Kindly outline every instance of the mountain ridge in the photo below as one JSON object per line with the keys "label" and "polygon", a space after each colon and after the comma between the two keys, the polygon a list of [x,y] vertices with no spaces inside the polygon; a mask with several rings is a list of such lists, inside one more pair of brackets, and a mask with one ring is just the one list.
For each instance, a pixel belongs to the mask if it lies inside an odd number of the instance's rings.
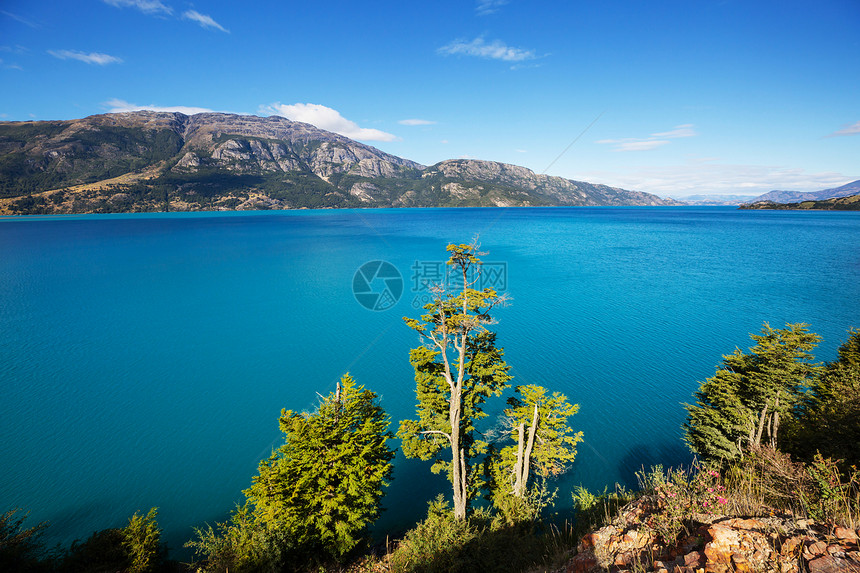
{"label": "mountain ridge", "polygon": [[317,127],[277,116],[262,117],[211,112],[189,115],[176,112],[140,111],[97,115],[75,120],[34,122],[0,122],[0,213],[15,214],[159,211],[373,207],[501,206],[572,205],[675,205],[683,203],[649,194],[536,173],[524,167],[484,160],[450,159],[428,167]]}
{"label": "mountain ridge", "polygon": [[860,194],[843,196],[820,200],[809,200],[792,203],[778,203],[770,201],[758,201],[754,203],[741,205],[740,209],[790,210],[820,210],[843,211],[860,211]]}
{"label": "mountain ridge", "polygon": [[763,194],[747,202],[747,204],[753,204],[761,202],[769,202],[777,204],[800,203],[806,201],[818,201],[860,194],[860,179],[837,187],[814,191],[807,192],[776,190]]}

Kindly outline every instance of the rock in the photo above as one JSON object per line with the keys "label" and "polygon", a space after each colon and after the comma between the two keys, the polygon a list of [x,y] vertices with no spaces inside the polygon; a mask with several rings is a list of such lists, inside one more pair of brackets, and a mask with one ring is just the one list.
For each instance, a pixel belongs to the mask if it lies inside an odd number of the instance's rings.
{"label": "rock", "polygon": [[580,542],[579,546],[581,551],[586,549],[593,548],[600,539],[600,535],[599,532],[593,532],[583,536]]}
{"label": "rock", "polygon": [[193,168],[199,167],[200,163],[200,159],[195,153],[191,152],[187,152],[177,163],[176,167]]}
{"label": "rock", "polygon": [[787,557],[793,557],[803,541],[797,537],[792,537],[787,539],[786,539],[781,548],[780,552],[782,556]]}
{"label": "rock", "polygon": [[762,521],[755,519],[746,519],[733,518],[720,523],[736,529],[751,530],[760,530],[765,529],[766,525]]}
{"label": "rock", "polygon": [[816,558],[808,562],[807,566],[809,573],[838,573],[855,572],[860,571],[860,566],[850,563],[848,560],[830,555]]}
{"label": "rock", "polygon": [[694,551],[689,553],[684,556],[684,562],[685,566],[698,568],[705,564],[705,555],[698,551]]}
{"label": "rock", "polygon": [[732,562],[735,572],[740,573],[752,573],[753,569],[749,562],[743,554],[737,552],[732,554]]}
{"label": "rock", "polygon": [[597,560],[593,554],[589,552],[590,553],[581,553],[577,555],[569,561],[565,569],[564,568],[565,573],[586,573],[597,567],[598,563]]}
{"label": "rock", "polygon": [[834,534],[838,539],[843,540],[858,540],[858,533],[852,529],[841,527],[836,527]]}
{"label": "rock", "polygon": [[822,541],[813,541],[811,542],[807,542],[803,552],[805,557],[808,559],[819,555],[823,555],[827,549],[827,544]]}
{"label": "rock", "polygon": [[731,563],[731,553],[740,547],[740,537],[737,531],[729,527],[724,526],[720,524],[715,524],[708,529],[708,533],[712,540],[706,544],[704,550],[709,565],[714,564],[722,564],[727,565]]}

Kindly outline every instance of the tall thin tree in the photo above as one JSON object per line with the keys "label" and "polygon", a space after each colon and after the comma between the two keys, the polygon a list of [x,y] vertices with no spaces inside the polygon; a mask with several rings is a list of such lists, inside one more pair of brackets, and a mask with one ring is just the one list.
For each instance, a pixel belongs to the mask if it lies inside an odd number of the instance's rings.
{"label": "tall thin tree", "polygon": [[479,489],[481,477],[472,460],[486,451],[487,444],[476,436],[475,422],[487,415],[481,408],[488,397],[502,394],[510,378],[502,349],[496,346],[496,334],[486,328],[494,322],[489,311],[505,300],[493,289],[478,290],[473,288],[479,274],[481,261],[475,244],[448,244],[448,263],[457,282],[456,293],[443,284],[432,287],[433,301],[424,306],[425,313],[418,319],[403,317],[406,324],[421,335],[423,344],[410,352],[410,361],[415,371],[418,420],[402,420],[397,436],[402,440],[404,454],[409,457],[435,461],[431,469],[436,473],[446,470],[452,485],[454,513],[457,519],[466,519],[471,500]]}

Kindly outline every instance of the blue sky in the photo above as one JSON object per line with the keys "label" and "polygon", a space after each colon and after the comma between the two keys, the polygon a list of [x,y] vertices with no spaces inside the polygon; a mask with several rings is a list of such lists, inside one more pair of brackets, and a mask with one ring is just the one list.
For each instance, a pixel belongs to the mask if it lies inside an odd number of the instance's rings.
{"label": "blue sky", "polygon": [[858,0],[780,1],[762,0],[638,0],[572,1],[478,0],[423,2],[344,2],[136,0],[0,0],[0,121],[71,119],[99,113],[143,108],[285,116],[340,133],[426,165],[446,159],[466,157],[520,164],[537,172],[677,197],[697,193],[756,195],[774,189],[813,190],[836,186],[860,178],[860,8]]}

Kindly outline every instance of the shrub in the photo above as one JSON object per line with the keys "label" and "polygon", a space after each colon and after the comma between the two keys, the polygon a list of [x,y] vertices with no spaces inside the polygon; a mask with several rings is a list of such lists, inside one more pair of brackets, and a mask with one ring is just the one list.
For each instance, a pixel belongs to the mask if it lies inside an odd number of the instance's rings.
{"label": "shrub", "polygon": [[285,534],[276,534],[268,532],[262,524],[256,523],[251,512],[250,506],[247,502],[235,510],[228,521],[204,528],[195,529],[197,539],[187,542],[184,547],[194,549],[194,554],[203,560],[194,564],[199,573],[274,573],[281,570],[281,565],[292,544]]}
{"label": "shrub", "polygon": [[161,562],[160,545],[160,536],[161,532],[156,521],[157,508],[153,508],[145,515],[140,515],[136,512],[130,519],[127,527],[122,530],[123,544],[128,553],[130,565],[128,572],[133,573],[148,573],[156,570]]}
{"label": "shrub", "polygon": [[24,528],[23,525],[29,514],[27,513],[20,514],[21,508],[15,508],[0,515],[0,571],[10,571],[23,570],[36,566],[43,554],[43,547],[40,537],[48,526],[46,521],[29,528]]}

